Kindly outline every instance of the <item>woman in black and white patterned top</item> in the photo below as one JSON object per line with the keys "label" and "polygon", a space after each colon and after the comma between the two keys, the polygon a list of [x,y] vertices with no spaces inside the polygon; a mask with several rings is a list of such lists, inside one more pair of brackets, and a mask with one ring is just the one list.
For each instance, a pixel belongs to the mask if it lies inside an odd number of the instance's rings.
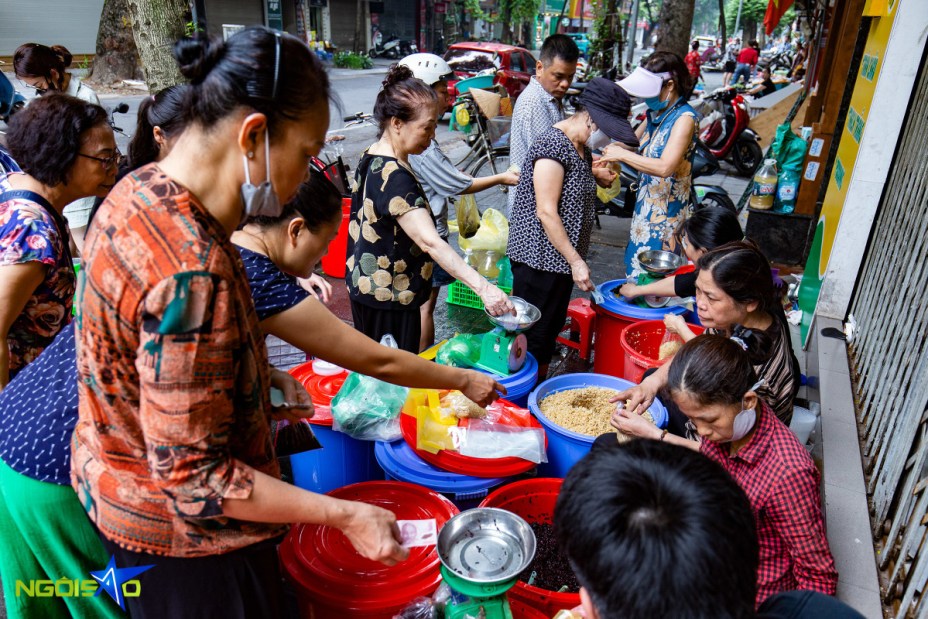
{"label": "woman in black and white patterned top", "polygon": [[593,289],[589,269],[585,261],[595,218],[596,181],[593,176],[591,149],[601,148],[613,140],[635,143],[636,139],[627,120],[630,103],[627,94],[610,81],[598,78],[591,81],[581,97],[575,115],[556,124],[536,139],[525,158],[511,215],[508,249],[514,279],[513,294],[523,298],[541,310],[541,318],[527,333],[528,349],[538,361],[540,379],[546,376],[558,332],[563,326],[574,282],[585,292]]}

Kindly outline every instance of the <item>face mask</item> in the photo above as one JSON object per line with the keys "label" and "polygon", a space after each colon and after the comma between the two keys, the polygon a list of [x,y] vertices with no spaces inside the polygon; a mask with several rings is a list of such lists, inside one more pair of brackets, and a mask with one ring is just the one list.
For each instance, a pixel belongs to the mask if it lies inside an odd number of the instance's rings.
{"label": "face mask", "polygon": [[[756,411],[753,407],[752,409],[744,409],[736,415],[733,424],[733,434],[729,442],[735,442],[740,440],[749,433],[756,423]],[[754,391],[766,383],[764,380],[760,380],[748,391]]]}
{"label": "face mask", "polygon": [[586,142],[586,145],[592,150],[599,150],[610,144],[612,140],[607,134],[600,129],[598,129],[594,132],[593,132]]}
{"label": "face mask", "polygon": [[660,98],[660,95],[658,95],[653,97],[645,98],[644,101],[647,107],[651,110],[657,112],[664,110],[669,104],[669,100],[663,102]]}
{"label": "face mask", "polygon": [[246,181],[241,187],[241,196],[243,204],[243,220],[247,220],[258,216],[279,217],[283,210],[276,192],[270,182],[269,139],[269,134],[266,128],[265,138],[266,180],[257,186],[253,185],[250,180],[248,158],[243,154]]}

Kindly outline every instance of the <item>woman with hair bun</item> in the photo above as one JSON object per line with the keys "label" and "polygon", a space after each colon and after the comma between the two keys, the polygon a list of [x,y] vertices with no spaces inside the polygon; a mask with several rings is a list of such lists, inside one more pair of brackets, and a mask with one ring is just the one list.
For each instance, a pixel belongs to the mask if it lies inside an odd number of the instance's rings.
{"label": "woman with hair bun", "polygon": [[408,67],[395,65],[391,69],[375,102],[374,117],[379,124],[379,140],[368,149],[358,164],[349,228],[346,277],[355,327],[376,341],[388,333],[393,335],[401,349],[418,353],[421,333],[420,308],[430,297],[433,261],[476,292],[492,314],[497,315],[512,311],[513,307],[505,294],[470,267],[438,233],[425,193],[408,162],[409,155],[421,154],[431,143],[437,122],[438,100],[434,90],[414,76]]}
{"label": "woman with hair bun", "polygon": [[[290,523],[307,522],[339,528],[363,557],[393,564],[409,556],[397,536],[394,514],[375,506],[314,494],[281,481],[268,419],[311,415],[311,401],[302,386],[286,373],[271,369],[246,273],[230,235],[244,223],[259,217],[279,217],[307,174],[308,163],[322,148],[329,120],[330,85],[323,67],[302,41],[263,27],[250,27],[225,40],[201,38],[182,40],[173,51],[189,83],[184,116],[187,126],[165,158],[129,173],[109,195],[88,234],[76,333],[80,413],[72,440],[72,484],[117,566],[156,566],[139,576],[146,593],[126,601],[132,617],[280,617],[281,579],[276,547]],[[280,388],[291,409],[271,409],[271,387]]]}
{"label": "woman with hair bun", "polygon": [[71,73],[66,70],[72,64],[72,54],[62,45],[48,46],[36,43],[25,43],[15,50],[13,58],[14,71],[17,78],[36,90],[39,96],[52,92],[64,93],[94,104],[100,105],[99,98],[92,89]]}

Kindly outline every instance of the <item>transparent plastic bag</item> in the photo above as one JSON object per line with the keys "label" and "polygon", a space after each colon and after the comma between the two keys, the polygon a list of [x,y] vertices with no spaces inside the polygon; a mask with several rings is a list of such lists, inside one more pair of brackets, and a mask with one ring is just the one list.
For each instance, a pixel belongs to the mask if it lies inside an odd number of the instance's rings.
{"label": "transparent plastic bag", "polygon": [[683,339],[675,333],[665,328],[664,334],[661,341],[658,354],[658,359],[661,360],[668,359],[674,356],[684,343]]}
{"label": "transparent plastic bag", "polygon": [[[392,441],[401,438],[399,415],[410,389],[381,381],[371,377],[351,372],[332,401],[333,430],[345,433],[359,440],[373,440]],[[396,340],[391,334],[385,334],[381,339],[380,344],[393,348],[398,348]]]}
{"label": "transparent plastic bag", "polygon": [[474,251],[485,250],[495,251],[501,256],[506,254],[509,230],[509,223],[505,216],[498,210],[490,208],[484,211],[478,232],[470,238],[459,238],[459,245],[462,250],[470,249]]}
{"label": "transparent plastic bag", "polygon": [[455,208],[459,231],[460,236],[466,239],[474,236],[478,231],[481,225],[480,215],[473,195],[466,194],[460,196],[457,201]]}
{"label": "transparent plastic bag", "polygon": [[436,356],[436,361],[440,364],[456,367],[467,368],[473,367],[479,358],[482,338],[480,335],[460,334],[452,338],[444,345],[439,350]]}
{"label": "transparent plastic bag", "polygon": [[478,458],[518,457],[537,464],[547,462],[544,431],[540,428],[517,427],[491,422],[485,419],[470,419],[465,427],[459,427],[454,433],[457,450],[461,455]]}

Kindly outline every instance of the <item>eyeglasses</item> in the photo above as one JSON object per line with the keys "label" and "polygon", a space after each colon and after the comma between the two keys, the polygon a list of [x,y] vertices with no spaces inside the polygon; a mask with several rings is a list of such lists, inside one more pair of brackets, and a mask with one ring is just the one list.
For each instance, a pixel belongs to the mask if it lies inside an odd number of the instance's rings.
{"label": "eyeglasses", "polygon": [[77,155],[100,162],[104,169],[107,170],[117,165],[119,160],[122,155],[117,148],[112,156],[104,158],[80,153]]}

